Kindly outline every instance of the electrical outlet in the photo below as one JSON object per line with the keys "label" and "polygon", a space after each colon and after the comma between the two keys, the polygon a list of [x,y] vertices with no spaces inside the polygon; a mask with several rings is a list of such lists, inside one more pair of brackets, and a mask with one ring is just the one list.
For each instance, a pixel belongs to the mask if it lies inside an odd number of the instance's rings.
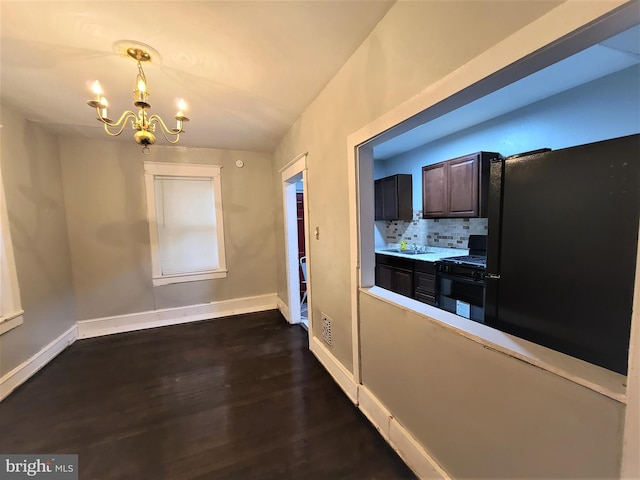
{"label": "electrical outlet", "polygon": [[325,314],[321,312],[322,326],[322,337],[325,342],[328,346],[332,346],[332,335],[331,326],[332,320]]}

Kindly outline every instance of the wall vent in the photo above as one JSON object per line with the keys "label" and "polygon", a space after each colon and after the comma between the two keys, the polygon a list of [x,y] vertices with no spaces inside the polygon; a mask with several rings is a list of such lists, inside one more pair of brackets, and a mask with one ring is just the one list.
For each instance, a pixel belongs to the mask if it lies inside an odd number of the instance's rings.
{"label": "wall vent", "polygon": [[325,314],[321,312],[322,324],[322,337],[325,342],[328,346],[332,346],[332,337],[331,324],[332,320]]}

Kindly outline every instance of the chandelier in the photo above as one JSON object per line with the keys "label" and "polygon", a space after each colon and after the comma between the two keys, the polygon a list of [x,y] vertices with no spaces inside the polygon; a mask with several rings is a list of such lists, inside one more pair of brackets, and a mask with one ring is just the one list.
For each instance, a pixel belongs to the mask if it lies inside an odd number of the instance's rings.
{"label": "chandelier", "polygon": [[147,111],[151,106],[147,101],[149,94],[147,81],[141,63],[151,61],[151,55],[143,49],[136,47],[126,48],[126,54],[137,61],[138,72],[134,92],[134,104],[138,109],[137,113],[128,110],[123,113],[117,121],[110,119],[107,112],[108,102],[98,81],[94,82],[92,90],[96,98],[86,101],[88,105],[96,109],[97,119],[104,124],[105,132],[111,136],[117,136],[121,134],[126,126],[127,120],[131,120],[131,125],[134,131],[134,138],[137,143],[143,146],[142,151],[145,155],[150,153],[149,145],[155,144],[155,133],[157,125],[168,143],[174,144],[179,141],[180,134],[184,132],[183,124],[190,120],[183,114],[187,106],[182,98],[178,102],[178,111],[175,116],[177,123],[176,128],[169,128],[159,115],[148,115]]}

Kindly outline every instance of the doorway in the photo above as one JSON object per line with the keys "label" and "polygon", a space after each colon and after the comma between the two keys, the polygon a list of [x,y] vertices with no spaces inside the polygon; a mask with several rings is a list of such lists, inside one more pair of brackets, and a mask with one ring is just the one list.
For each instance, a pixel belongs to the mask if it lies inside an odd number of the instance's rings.
{"label": "doorway", "polygon": [[299,324],[308,330],[311,323],[311,311],[309,307],[311,300],[308,261],[308,204],[306,200],[308,183],[306,177],[306,153],[295,158],[281,170],[284,208],[284,221],[286,250],[287,290],[287,307],[282,313],[291,324]]}

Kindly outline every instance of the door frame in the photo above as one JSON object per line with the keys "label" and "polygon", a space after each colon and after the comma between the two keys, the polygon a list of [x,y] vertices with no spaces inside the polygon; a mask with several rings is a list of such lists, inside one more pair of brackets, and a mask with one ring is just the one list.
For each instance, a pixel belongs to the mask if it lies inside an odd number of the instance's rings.
{"label": "door frame", "polygon": [[310,308],[312,299],[311,288],[311,271],[309,259],[309,226],[308,195],[307,151],[292,159],[287,165],[280,169],[282,185],[284,220],[286,277],[287,293],[286,297],[287,307],[282,313],[290,324],[296,324],[301,323],[301,315],[299,273],[297,212],[296,197],[296,183],[301,179],[303,183],[304,235],[305,241],[305,250],[307,258],[307,282],[308,328],[312,329],[312,309]]}

